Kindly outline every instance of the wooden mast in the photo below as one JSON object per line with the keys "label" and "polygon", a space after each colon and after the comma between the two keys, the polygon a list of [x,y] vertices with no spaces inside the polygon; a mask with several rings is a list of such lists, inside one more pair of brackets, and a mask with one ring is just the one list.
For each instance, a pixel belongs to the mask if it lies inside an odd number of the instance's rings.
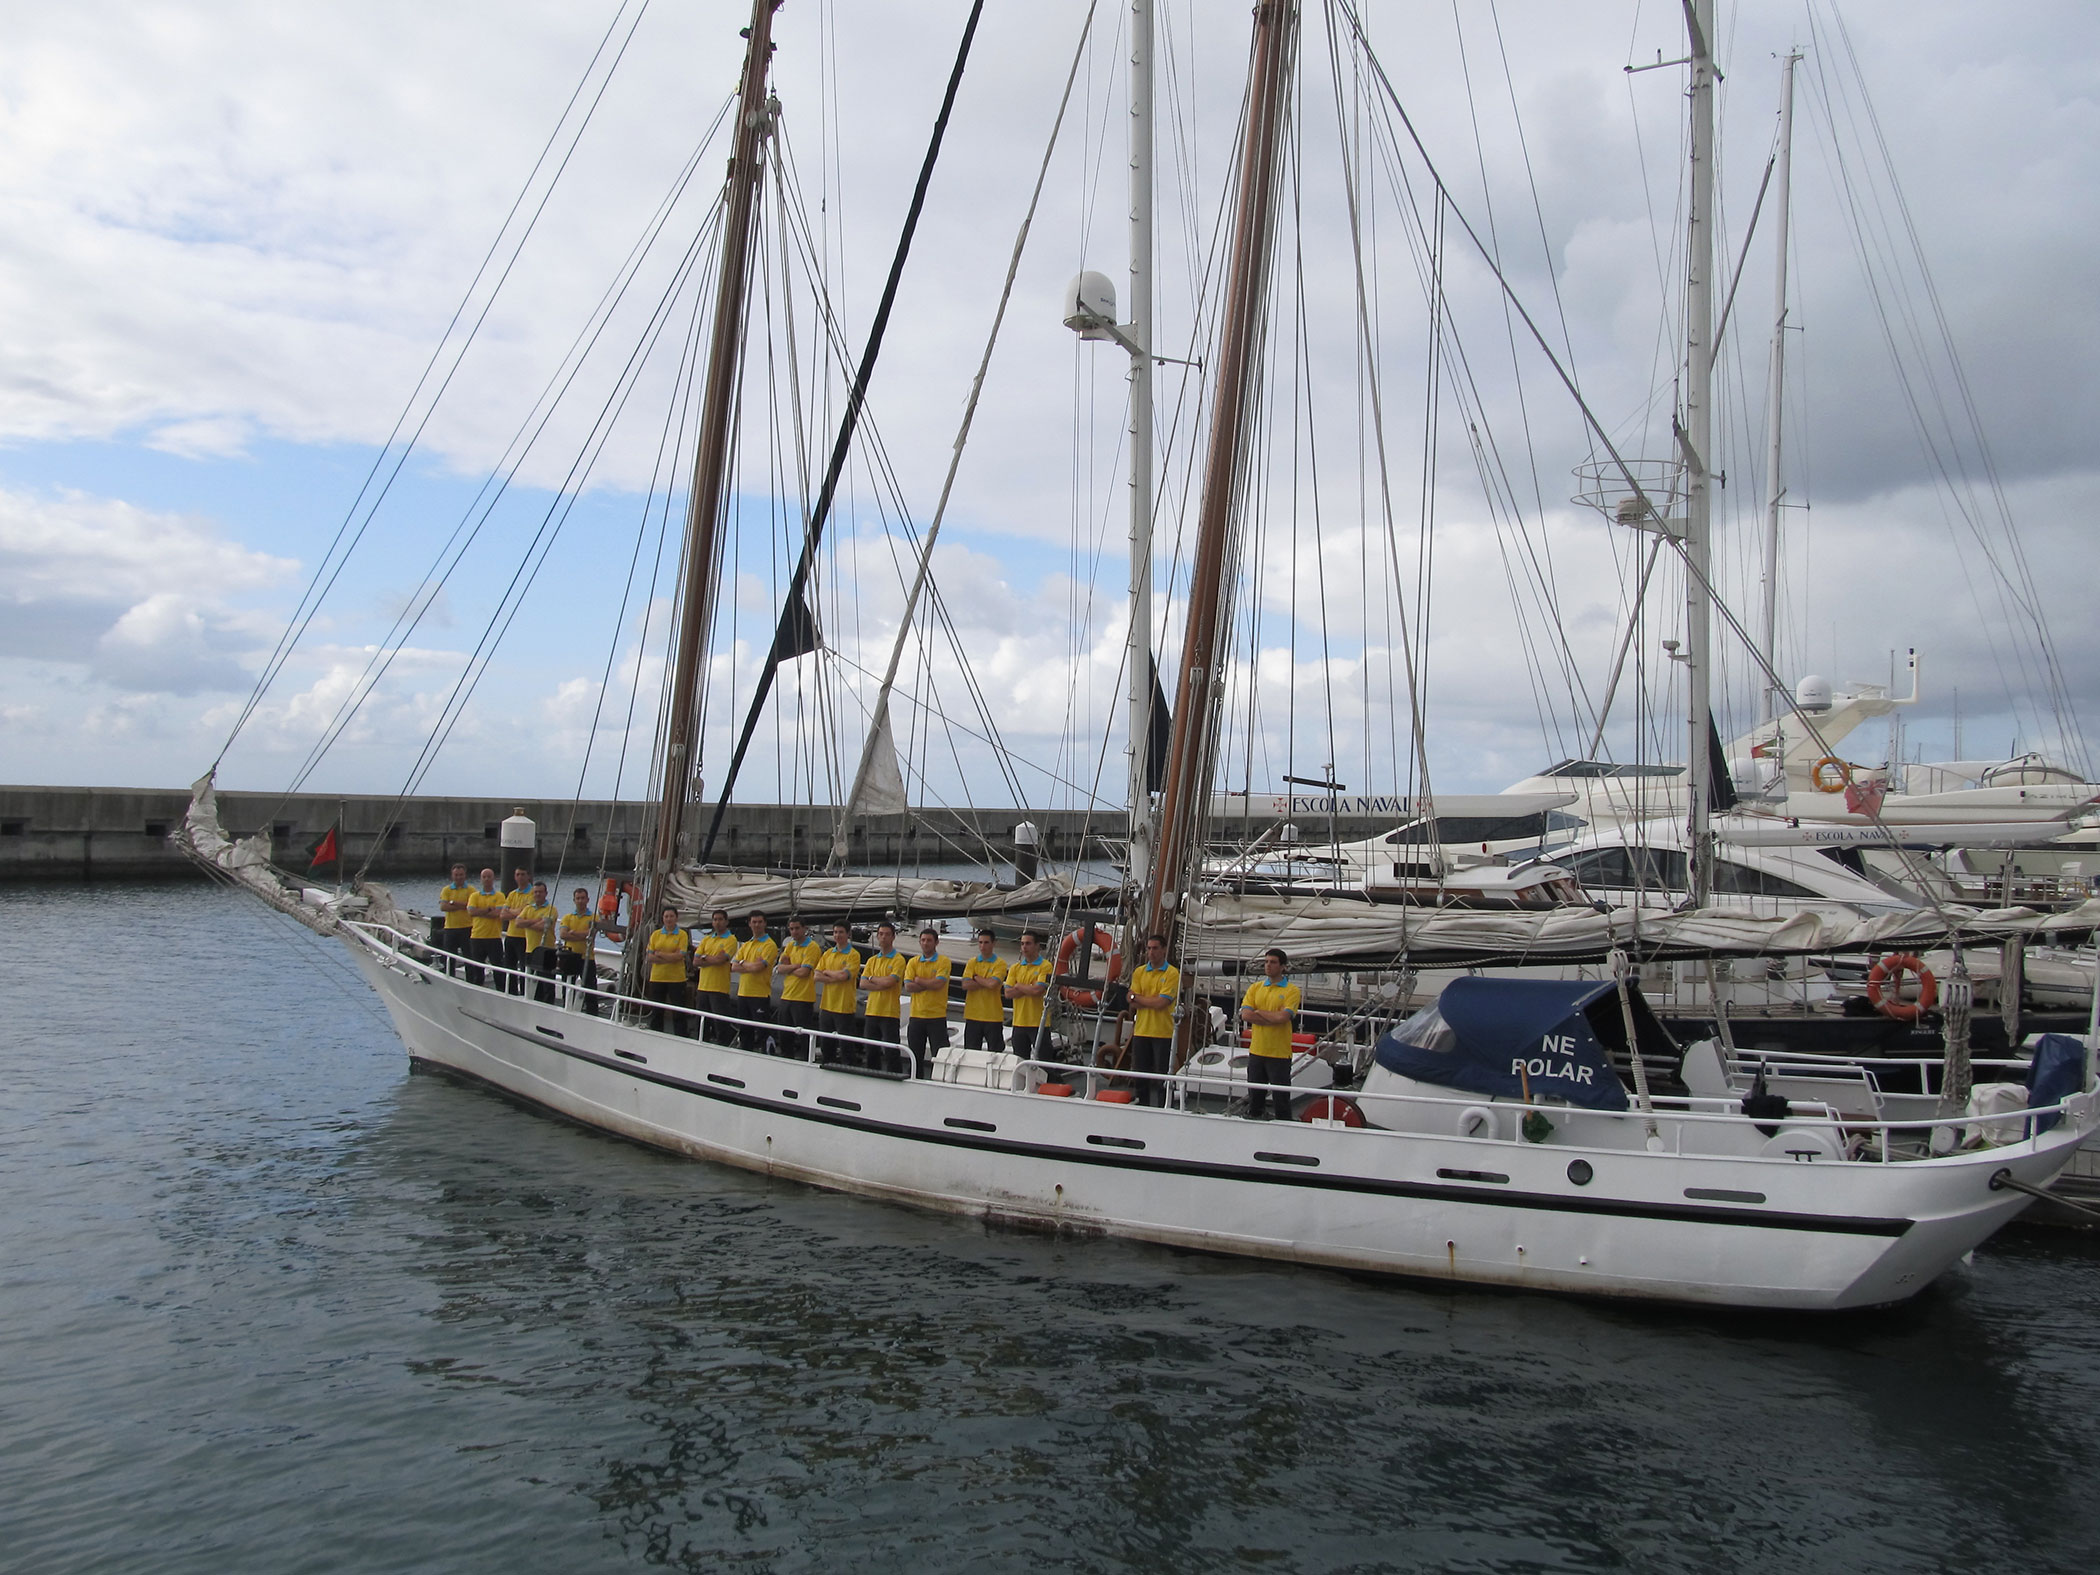
{"label": "wooden mast", "polygon": [[1298,17],[1295,0],[1259,0],[1255,7],[1247,118],[1240,162],[1235,231],[1218,348],[1215,392],[1194,553],[1187,625],[1181,648],[1153,868],[1139,913],[1141,925],[1130,939],[1131,955],[1141,957],[1143,937],[1155,931],[1167,934],[1171,953],[1178,956],[1181,900],[1193,883],[1208,812],[1224,678],[1226,606],[1237,555],[1234,548],[1251,465],[1250,432],[1259,403],[1275,202],[1287,123]]}
{"label": "wooden mast", "polygon": [[732,442],[732,406],[744,340],[747,285],[756,230],[754,220],[771,120],[766,88],[772,15],[782,0],[754,0],[725,196],[721,261],[688,505],[679,610],[667,723],[663,783],[649,864],[644,872],[645,910],[634,918],[634,933],[644,933],[660,907],[665,884],[679,857],[687,803],[693,793],[700,723],[701,679],[705,644],[715,605],[715,580]]}

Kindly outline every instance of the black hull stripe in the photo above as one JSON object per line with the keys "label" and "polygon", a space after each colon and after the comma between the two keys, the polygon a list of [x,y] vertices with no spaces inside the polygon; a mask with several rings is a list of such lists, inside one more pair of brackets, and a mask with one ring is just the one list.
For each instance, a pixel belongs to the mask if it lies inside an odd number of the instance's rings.
{"label": "black hull stripe", "polygon": [[1611,1216],[1889,1238],[1902,1237],[1915,1222],[1909,1219],[1816,1215],[1776,1211],[1510,1192],[1497,1188],[1440,1185],[1299,1170],[1233,1165],[1104,1148],[1071,1149],[946,1129],[935,1131],[827,1109],[791,1104],[695,1082],[564,1044],[557,1044],[462,1008],[462,1015],[546,1051],[690,1095],[810,1123],[936,1145],[1118,1169],[1157,1172],[1342,1192],[1598,1216]]}

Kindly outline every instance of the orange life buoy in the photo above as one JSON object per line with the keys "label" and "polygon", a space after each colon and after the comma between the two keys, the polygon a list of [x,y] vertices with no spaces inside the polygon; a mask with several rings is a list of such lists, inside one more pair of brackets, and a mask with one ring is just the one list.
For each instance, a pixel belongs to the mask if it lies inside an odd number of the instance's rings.
{"label": "orange life buoy", "polygon": [[1296,1118],[1301,1121],[1340,1121],[1346,1128],[1361,1128],[1367,1126],[1367,1120],[1355,1100],[1332,1095],[1324,1095],[1309,1101]]}
{"label": "orange life buoy", "polygon": [[[1818,791],[1828,794],[1842,793],[1850,782],[1852,766],[1837,757],[1825,755],[1815,762],[1811,772],[1811,782]],[[1836,773],[1834,779],[1826,778],[1826,768],[1833,768]]]}
{"label": "orange life buoy", "polygon": [[[1891,953],[1876,962],[1870,970],[1867,983],[1868,1000],[1883,1014],[1896,1021],[1914,1022],[1937,1003],[1937,983],[1934,975],[1915,954]],[[1916,1001],[1906,1001],[1900,996],[1904,974],[1916,974],[1920,988]]]}
{"label": "orange life buoy", "polygon": [[[1088,925],[1069,933],[1061,940],[1054,969],[1058,975],[1066,975],[1072,958],[1081,942],[1090,935],[1094,950],[1105,954],[1107,960],[1105,982],[1113,983],[1120,978],[1122,963],[1120,952],[1109,932],[1097,926]],[[1087,1009],[1098,1007],[1102,999],[1100,991],[1064,985],[1060,990],[1061,997],[1067,1004],[1076,1008]]]}

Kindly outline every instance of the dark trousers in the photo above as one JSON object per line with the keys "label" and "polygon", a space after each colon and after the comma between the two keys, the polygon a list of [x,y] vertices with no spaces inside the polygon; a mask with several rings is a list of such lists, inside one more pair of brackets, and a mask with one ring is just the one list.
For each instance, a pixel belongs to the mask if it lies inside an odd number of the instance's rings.
{"label": "dark trousers", "polygon": [[858,1013],[838,1013],[820,1010],[817,1015],[821,1029],[828,1036],[820,1052],[824,1059],[840,1061],[854,1065],[864,1064],[864,1046],[856,1042],[863,1031]]}
{"label": "dark trousers", "polygon": [[555,948],[542,944],[531,953],[528,965],[529,970],[536,980],[533,991],[533,1001],[544,1004],[556,1004],[557,996],[554,983],[556,957]]}
{"label": "dark trousers", "polygon": [[1046,1060],[1050,1055],[1052,1048],[1049,1032],[1045,1024],[1017,1025],[1012,1029],[1011,1046],[1013,1053],[1024,1059]]}
{"label": "dark trousers", "polygon": [[866,1047],[869,1068],[897,1073],[903,1072],[903,1058],[897,1047],[900,1042],[899,1018],[870,1015],[863,1019],[863,1031],[866,1038],[877,1043]]}
{"label": "dark trousers", "polygon": [[526,993],[526,983],[522,976],[528,965],[527,943],[525,937],[505,935],[501,940],[501,963],[504,968],[513,971],[504,979],[504,987],[507,993],[521,996]]}
{"label": "dark trousers", "polygon": [[769,996],[745,996],[740,994],[733,998],[738,1024],[738,1037],[741,1048],[748,1052],[768,1050],[771,1038],[770,1027],[773,1021],[773,1002]]}
{"label": "dark trousers", "polygon": [[931,1063],[935,1052],[950,1044],[948,1021],[944,1018],[910,1019],[907,1034],[907,1045],[916,1061],[916,1075],[921,1078],[931,1077]]}
{"label": "dark trousers", "polygon": [[[598,988],[598,973],[595,958],[589,955],[577,953],[564,948],[555,954],[556,976],[566,984],[580,986],[585,992]],[[599,1012],[599,1002],[586,995],[580,1003],[583,1011],[595,1015]]]}
{"label": "dark trousers", "polygon": [[735,998],[726,992],[703,990],[695,992],[695,1004],[702,1012],[715,1014],[715,1018],[703,1020],[700,1025],[700,1036],[707,1042],[725,1045],[736,1043],[736,1024],[727,1020],[735,1016]]}
{"label": "dark trousers", "polygon": [[690,988],[685,982],[668,980],[662,981],[650,980],[643,983],[643,999],[654,1004],[650,1026],[662,1032],[668,1026],[671,1031],[687,1037],[692,1036],[692,1019],[682,1014],[666,1013],[664,1006],[684,1006],[690,1003]]}
{"label": "dark trousers", "polygon": [[[1135,1036],[1130,1040],[1130,1069],[1135,1072],[1163,1075],[1169,1070],[1172,1041],[1169,1037]],[[1162,1107],[1166,1103],[1165,1084],[1139,1080],[1134,1086],[1134,1098],[1137,1103]]]}
{"label": "dark trousers", "polygon": [[990,1051],[996,1053],[1005,1050],[1003,1023],[995,1021],[975,1021],[966,1019],[963,1026],[963,1045],[965,1049]]}
{"label": "dark trousers", "polygon": [[779,1053],[788,1057],[805,1058],[810,1055],[813,1033],[817,1026],[817,1011],[814,1001],[783,999],[776,1006],[776,1021],[786,1029],[795,1031],[778,1033]]}
{"label": "dark trousers", "polygon": [[1248,1061],[1248,1116],[1252,1119],[1268,1119],[1267,1103],[1273,1098],[1276,1119],[1289,1119],[1291,1114],[1291,1077],[1292,1059],[1289,1055],[1277,1057],[1250,1054]]}
{"label": "dark trousers", "polygon": [[437,944],[440,950],[447,955],[442,963],[447,975],[457,976],[464,964],[470,931],[467,927],[450,928],[440,928],[437,933]]}
{"label": "dark trousers", "polygon": [[484,969],[500,967],[502,963],[503,939],[499,936],[479,939],[470,938],[466,945],[468,961],[464,970],[468,984],[479,986],[486,984],[501,989],[501,975],[492,978]]}

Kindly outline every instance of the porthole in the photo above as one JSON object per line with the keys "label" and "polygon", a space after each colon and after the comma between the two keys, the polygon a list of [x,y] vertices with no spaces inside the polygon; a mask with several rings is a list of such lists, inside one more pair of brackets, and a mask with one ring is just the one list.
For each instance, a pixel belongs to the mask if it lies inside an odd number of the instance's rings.
{"label": "porthole", "polygon": [[1594,1172],[1592,1165],[1587,1160],[1577,1159],[1569,1163],[1566,1173],[1570,1182],[1578,1186],[1586,1186],[1593,1180]]}

